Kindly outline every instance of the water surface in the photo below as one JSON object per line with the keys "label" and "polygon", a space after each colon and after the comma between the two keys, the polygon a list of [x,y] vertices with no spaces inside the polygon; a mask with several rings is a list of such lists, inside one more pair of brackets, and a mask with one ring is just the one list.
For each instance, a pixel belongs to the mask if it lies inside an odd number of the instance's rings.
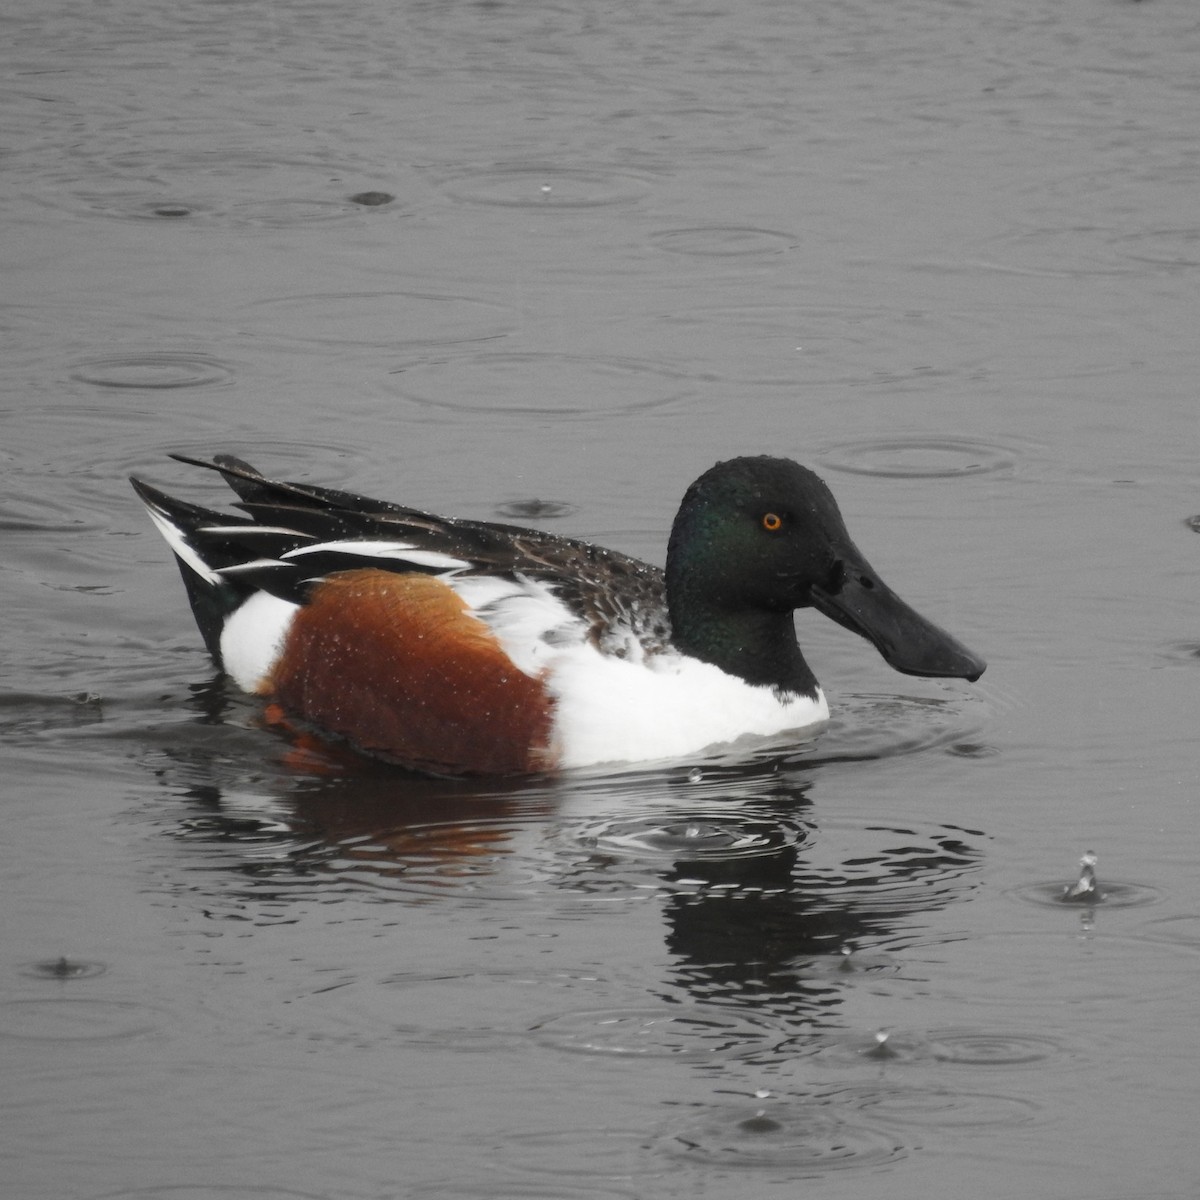
{"label": "water surface", "polygon": [[[1200,25],[1186,0],[727,6],[446,3],[54,3],[9,15],[0,63],[5,108],[0,446],[4,581],[5,936],[0,965],[0,1047],[6,1187],[26,1199],[742,1196],[1164,1198],[1195,1196],[1200,916],[1196,903],[1197,463],[1196,352]],[[678,496],[716,458],[767,451],[800,458],[832,484],[856,540],[897,591],[990,660],[978,686],[893,676],[866,645],[806,612],[797,627],[835,713],[818,743],[611,775],[468,785],[299,754],[212,673],[166,551],[124,481],[131,471],[213,504],[222,486],[165,458],[224,449],[277,473],[469,516],[526,520],[660,561]],[[1062,902],[1086,850],[1098,856],[1095,903]]]}

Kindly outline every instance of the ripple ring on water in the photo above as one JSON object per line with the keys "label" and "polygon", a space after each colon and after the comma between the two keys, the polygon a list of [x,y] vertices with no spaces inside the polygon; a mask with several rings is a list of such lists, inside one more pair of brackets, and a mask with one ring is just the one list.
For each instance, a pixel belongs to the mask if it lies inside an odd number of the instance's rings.
{"label": "ripple ring on water", "polygon": [[916,437],[898,437],[843,443],[829,448],[820,455],[820,461],[829,468],[849,473],[894,478],[930,478],[953,477],[1013,470],[1017,457],[1012,450],[985,442],[962,438]]}
{"label": "ripple ring on water", "polygon": [[786,1168],[789,1172],[810,1176],[854,1168],[876,1168],[902,1158],[908,1150],[893,1134],[858,1122],[854,1113],[847,1117],[843,1108],[833,1111],[825,1097],[815,1096],[778,1101],[758,1107],[737,1106],[712,1112],[685,1123],[656,1139],[653,1147],[673,1158],[729,1167]]}
{"label": "ripple ring on water", "polygon": [[107,389],[173,389],[220,384],[230,380],[234,368],[213,357],[189,352],[159,351],[136,352],[123,354],[99,356],[81,360],[71,372],[71,379]]}
{"label": "ripple ring on water", "polygon": [[709,1059],[742,1053],[749,1049],[775,1045],[783,1030],[769,1020],[741,1012],[726,1013],[714,1008],[617,1008],[563,1013],[546,1018],[530,1029],[536,1039],[558,1050],[609,1057]]}
{"label": "ripple ring on water", "polygon": [[663,230],[650,235],[650,241],[661,249],[678,254],[707,257],[757,256],[782,253],[797,244],[798,239],[792,235],[777,231],[752,227],[722,226],[700,227]]}
{"label": "ripple ring on water", "polygon": [[650,817],[614,818],[580,829],[576,838],[590,848],[642,858],[661,859],[665,861],[731,860],[770,855],[797,844],[802,838],[798,832],[768,821],[710,815],[691,820],[667,821]]}
{"label": "ripple ring on water", "polygon": [[25,1040],[68,1042],[107,1040],[140,1036],[157,1029],[162,1024],[162,1016],[152,1008],[137,1002],[55,998],[11,1000],[0,1005],[0,1036]]}

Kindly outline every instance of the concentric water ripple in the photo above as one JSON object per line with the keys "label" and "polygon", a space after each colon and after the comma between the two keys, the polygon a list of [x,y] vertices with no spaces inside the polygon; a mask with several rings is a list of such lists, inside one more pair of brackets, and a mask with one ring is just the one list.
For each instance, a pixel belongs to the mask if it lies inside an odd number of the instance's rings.
{"label": "concentric water ripple", "polygon": [[799,1058],[812,1058],[824,1063],[833,1063],[848,1066],[876,1063],[903,1064],[931,1061],[927,1042],[921,1035],[905,1031],[880,1031],[875,1034],[855,1031],[834,1031],[815,1033],[794,1038],[782,1047],[782,1053]]}
{"label": "concentric water ripple", "polygon": [[1192,227],[1153,229],[1115,239],[1113,244],[1121,254],[1138,262],[1168,267],[1185,268],[1200,266],[1200,226]]}
{"label": "concentric water ripple", "polygon": [[[236,195],[228,197],[173,192],[147,193],[143,188],[79,192],[74,198],[74,206],[86,214],[132,221],[207,225],[284,227],[356,217],[366,208],[383,207],[395,199],[366,200],[355,196],[331,198],[295,196],[281,196],[269,199],[237,199]],[[363,193],[364,196],[387,196],[387,193]]]}
{"label": "concentric water ripple", "polygon": [[666,821],[649,816],[607,819],[583,827],[574,834],[583,846],[591,850],[672,862],[711,859],[727,860],[775,854],[783,848],[799,844],[803,836],[798,830],[784,827],[775,822],[729,815],[712,814],[686,820]]}
{"label": "concentric water ripple", "polygon": [[828,448],[818,456],[825,467],[849,473],[894,478],[933,478],[961,476],[1013,470],[1017,462],[1017,454],[1007,447],[964,438],[914,437],[882,439],[844,443]]}
{"label": "concentric water ripple", "polygon": [[945,995],[979,1006],[1016,1007],[1026,1014],[1040,1012],[1061,1013],[1065,1005],[1088,1006],[1167,997],[1194,986],[1195,965],[1184,945],[1168,946],[1164,941],[1136,936],[1080,933],[1075,922],[1059,933],[1021,932],[982,935],[927,947],[913,946],[908,952],[910,961],[935,974]]}
{"label": "concentric water ripple", "polygon": [[514,311],[505,306],[469,296],[431,292],[365,291],[284,296],[256,302],[245,311],[259,330],[280,337],[288,337],[330,346],[409,348],[494,340],[514,331],[519,321]]}
{"label": "concentric water ripple", "polygon": [[659,248],[673,253],[706,257],[723,257],[754,256],[780,254],[796,245],[798,240],[794,235],[772,230],[750,227],[726,226],[705,226],[657,231],[650,236],[650,241]]}
{"label": "concentric water ripple", "polygon": [[[980,863],[979,832],[952,826],[925,827],[846,819],[829,820],[811,831],[799,820],[699,811],[694,814],[636,814],[563,825],[536,845],[534,875],[584,895],[639,897],[665,894],[686,905],[720,897],[732,900],[765,900],[801,907],[810,918],[843,913],[852,908],[875,919],[944,904],[967,888]],[[868,953],[861,960],[832,955],[815,970],[827,977],[844,970],[888,972],[887,957],[877,960]],[[796,970],[805,974],[815,959],[811,953],[796,959]],[[524,876],[522,863],[510,863]]]}
{"label": "concentric water ripple", "polygon": [[1191,948],[1200,949],[1200,914],[1183,914],[1147,922],[1144,928],[1150,936]]}
{"label": "concentric water ripple", "polygon": [[41,960],[25,964],[20,969],[22,974],[37,978],[61,980],[71,980],[97,977],[105,973],[108,967],[102,962],[72,959],[62,956],[56,959]]}
{"label": "concentric water ripple", "polygon": [[218,473],[200,470],[171,460],[167,454],[176,453],[207,460],[219,452],[235,452],[247,456],[253,464],[274,478],[313,482],[324,486],[343,487],[352,483],[355,473],[361,469],[362,450],[347,443],[337,443],[329,440],[289,441],[264,436],[249,446],[240,438],[223,437],[219,430],[204,431],[204,419],[184,425],[180,420],[178,435],[165,442],[161,434],[153,438],[141,432],[101,447],[63,447],[48,471],[60,468],[71,475],[106,482],[134,473],[144,474],[172,491],[221,506],[237,499]]}
{"label": "concentric water ripple", "polygon": [[806,890],[810,912],[843,911],[848,905],[859,903],[875,913],[893,913],[917,910],[941,904],[969,887],[969,878],[979,867],[982,851],[975,843],[984,836],[979,832],[949,825],[927,827],[842,818],[824,822],[799,855],[795,875],[797,887]]}
{"label": "concentric water ripple", "polygon": [[52,1041],[101,1041],[136,1037],[151,1033],[162,1025],[165,1015],[141,1002],[91,999],[31,999],[0,1002],[0,1037]]}
{"label": "concentric water ripple", "polygon": [[880,980],[904,977],[904,964],[900,957],[875,949],[859,950],[850,945],[844,945],[834,952],[800,955],[786,964],[789,970],[808,978],[848,981],[859,979]]}
{"label": "concentric water ripple", "polygon": [[[603,1010],[594,1006],[601,997],[630,995],[631,981],[615,983],[593,968],[561,966],[547,969],[542,944],[515,945],[502,965],[485,966],[474,959],[486,956],[489,937],[481,925],[474,935],[485,946],[467,959],[452,955],[376,979],[339,971],[317,979],[301,978],[287,996],[287,1015],[277,1014],[276,1031],[308,1041],[357,1046],[393,1045],[400,1041],[455,1056],[527,1053],[531,1042],[575,1053],[593,1053],[602,1057],[717,1058],[782,1040],[767,1018],[743,1023],[719,1010],[706,1020],[699,1010],[691,1021],[689,1008],[618,1006]],[[531,1015],[553,1004],[558,1010],[539,1019]],[[479,1009],[479,996],[490,997],[486,1011]],[[669,1020],[678,1012],[682,1019],[678,1025]]]}
{"label": "concentric water ripple", "polygon": [[303,860],[280,862],[276,870],[281,873],[293,872],[302,865],[305,873],[332,874],[361,886],[420,898],[438,896],[453,891],[459,904],[525,898],[544,876],[545,864],[537,850],[538,835],[519,821],[481,818],[383,828],[359,834],[347,833],[301,854]]}
{"label": "concentric water ripple", "polygon": [[1193,665],[1200,659],[1200,641],[1188,640],[1182,640],[1168,643],[1159,650],[1160,657],[1174,663]]}
{"label": "concentric water ripple", "polygon": [[1101,879],[1097,882],[1095,894],[1084,897],[1071,896],[1072,885],[1062,880],[1042,882],[1019,886],[1008,893],[1028,903],[1054,907],[1073,907],[1101,905],[1105,908],[1118,908],[1150,905],[1162,902],[1162,894],[1155,888],[1145,885]]}
{"label": "concentric water ripple", "polygon": [[987,703],[980,695],[942,684],[945,695],[937,696],[890,693],[844,693],[838,696],[836,707],[819,743],[803,748],[804,760],[809,763],[887,758],[945,747],[945,752],[963,757],[989,757],[993,750],[977,738]]}
{"label": "concentric water ripple", "polygon": [[814,1176],[853,1168],[878,1168],[903,1158],[908,1150],[902,1139],[862,1119],[855,1106],[841,1103],[831,1093],[814,1093],[808,1096],[790,1097],[759,1106],[747,1104],[715,1109],[682,1120],[652,1142],[654,1149],[673,1158],[725,1167],[758,1168],[787,1168],[791,1175]]}
{"label": "concentric water ripple", "polygon": [[347,198],[353,203],[368,208],[379,208],[392,203],[396,200],[396,196],[390,192],[374,190],[353,194]]}
{"label": "concentric water ripple", "polygon": [[[545,827],[499,818],[410,825],[359,835],[349,835],[312,854],[325,870],[373,887],[421,895],[436,895],[453,888],[462,900],[522,899],[545,885],[584,896],[640,898],[702,886],[699,878],[690,884],[675,879],[681,866],[737,869],[736,864],[774,857],[803,842],[802,832],[778,822],[719,813],[685,818],[632,816]],[[711,885],[725,891],[753,885],[722,878]]]}
{"label": "concentric water ripple", "polygon": [[576,209],[631,202],[639,199],[650,190],[645,180],[617,171],[602,169],[573,169],[554,166],[514,165],[458,177],[447,182],[444,189],[451,198],[476,204],[547,209]]}
{"label": "concentric water ripple", "polygon": [[[0,1115],[8,1132],[19,1129],[28,1139],[41,1116],[44,1133],[51,1133],[54,1146],[69,1146],[80,1164],[91,1161],[107,1162],[105,1155],[117,1145],[129,1161],[142,1167],[125,1175],[159,1174],[161,1172],[204,1180],[203,1155],[159,1157],[181,1134],[181,1113],[191,1129],[206,1129],[213,1137],[246,1139],[267,1156],[293,1154],[296,1129],[304,1129],[305,1146],[314,1155],[336,1154],[345,1150],[347,1130],[354,1129],[356,1150],[361,1154],[385,1153],[394,1146],[395,1131],[377,1121],[380,1112],[397,1103],[395,1085],[373,1079],[369,1072],[323,1070],[318,1065],[294,1066],[280,1062],[276,1054],[258,1060],[245,1053],[206,1061],[153,1056],[80,1055],[72,1066],[59,1061],[52,1069],[24,1071],[0,1100]],[[307,1197],[306,1191],[295,1192],[261,1183],[262,1170],[248,1172],[257,1182],[225,1185],[195,1183],[134,1186],[106,1193],[72,1191],[67,1194],[148,1197]],[[55,1112],[54,1130],[46,1130],[43,1113]],[[230,1161],[227,1179],[241,1164]]]}
{"label": "concentric water ripple", "polygon": [[631,1186],[628,1190],[603,1181],[591,1185],[586,1181],[571,1182],[538,1180],[525,1177],[517,1179],[506,1179],[491,1171],[487,1178],[476,1183],[449,1181],[404,1191],[409,1200],[520,1200],[638,1200],[640,1193]]}
{"label": "concentric water ripple", "polygon": [[495,515],[506,520],[527,521],[539,521],[557,519],[575,514],[579,507],[566,501],[547,500],[538,498],[527,498],[508,501],[497,504],[494,510]]}
{"label": "concentric water ripple", "polygon": [[[0,696],[0,731],[13,742],[30,738],[37,739],[46,734],[98,724],[106,719],[102,697],[89,693],[79,693],[69,696],[13,692]],[[0,530],[7,527],[0,519]]]}
{"label": "concentric water ripple", "polygon": [[168,1184],[128,1189],[105,1193],[97,1200],[327,1200],[328,1193],[313,1193],[268,1185],[176,1184]]}
{"label": "concentric water ripple", "polygon": [[1047,1035],[999,1031],[960,1030],[950,1029],[929,1032],[926,1043],[930,1054],[937,1061],[953,1065],[993,1067],[1023,1066],[1061,1057],[1068,1052],[1062,1041]]}
{"label": "concentric water ripple", "polygon": [[[567,1182],[563,1194],[570,1198],[572,1185],[580,1185],[584,1196],[597,1180],[608,1185],[633,1179],[641,1166],[640,1153],[645,1136],[645,1129],[585,1125],[578,1128],[560,1128],[510,1134],[499,1148],[502,1160],[497,1166],[518,1172],[526,1178],[551,1177],[555,1183]],[[522,1196],[524,1192],[517,1191],[511,1194]]]}
{"label": "concentric water ripple", "polygon": [[708,1007],[674,1005],[667,1007],[619,1008],[569,1012],[548,1017],[530,1028],[537,1040],[556,1048],[579,1053],[618,1057],[669,1058],[708,1060],[770,1049],[783,1038],[787,1026],[766,1015]]}
{"label": "concentric water ripple", "polygon": [[81,359],[70,372],[72,379],[99,387],[114,389],[172,389],[215,385],[228,382],[235,370],[230,364],[209,355],[191,352],[146,350]]}
{"label": "concentric water ripple", "polygon": [[[186,221],[191,218],[234,225],[282,228],[335,219],[360,218],[372,201],[361,198],[393,195],[378,189],[346,194],[340,181],[363,176],[353,165],[319,154],[276,157],[268,150],[229,145],[214,149],[210,129],[196,134],[198,146],[189,145],[189,132],[181,126],[170,145],[111,154],[92,164],[85,189],[76,185],[74,176],[54,193],[54,201],[84,214],[135,220]],[[116,179],[111,184],[95,183],[105,176]]]}
{"label": "concentric water ripple", "polygon": [[311,223],[335,220],[357,215],[361,207],[348,199],[324,199],[313,197],[294,197],[283,196],[272,199],[237,201],[228,207],[228,216],[232,223],[282,228]]}
{"label": "concentric water ripple", "polygon": [[442,362],[419,361],[397,368],[394,374],[398,394],[418,405],[464,413],[490,412],[589,417],[604,413],[631,412],[660,408],[678,402],[692,390],[691,377],[653,362],[615,356],[492,352],[461,356]]}
{"label": "concentric water ripple", "polygon": [[141,221],[180,222],[211,217],[218,211],[210,204],[200,200],[184,199],[168,194],[153,194],[148,196],[144,190],[115,189],[105,192],[88,191],[77,194],[76,201],[83,211],[96,215]]}
{"label": "concentric water ripple", "polygon": [[795,1039],[784,1046],[785,1052],[845,1065],[884,1063],[899,1066],[910,1064],[925,1065],[932,1063],[974,1067],[1008,1067],[1029,1065],[1062,1056],[1065,1051],[1062,1042],[1050,1036],[999,1031],[946,1030],[923,1033],[905,1030],[888,1030],[875,1033],[861,1032],[824,1033]]}
{"label": "concentric water ripple", "polygon": [[883,1084],[868,1084],[846,1088],[840,1095],[843,1099],[882,1123],[944,1131],[955,1134],[976,1129],[992,1129],[1020,1124],[1033,1120],[1038,1112],[1038,1106],[1026,1100],[998,1094],[959,1091],[954,1089],[911,1087]]}

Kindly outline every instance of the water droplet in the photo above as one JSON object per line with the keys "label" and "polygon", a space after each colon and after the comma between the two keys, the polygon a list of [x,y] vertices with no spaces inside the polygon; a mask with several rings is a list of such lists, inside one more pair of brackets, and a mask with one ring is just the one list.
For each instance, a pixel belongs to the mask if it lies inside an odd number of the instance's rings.
{"label": "water droplet", "polygon": [[782,1127],[781,1123],[767,1116],[765,1110],[760,1109],[751,1117],[743,1120],[738,1124],[741,1130],[748,1133],[772,1133],[780,1131]]}
{"label": "water droplet", "polygon": [[879,1030],[874,1035],[874,1045],[865,1052],[865,1057],[877,1059],[889,1059],[897,1056],[897,1052],[889,1045],[889,1032],[885,1030]]}
{"label": "water droplet", "polygon": [[[507,206],[542,206],[553,209],[590,207],[634,201],[649,192],[648,184],[639,178],[608,170],[542,168],[530,166],[517,166],[486,171],[449,180],[446,190],[453,199],[474,203]],[[544,182],[549,176],[554,183]]]}
{"label": "water droplet", "polygon": [[1093,903],[1104,898],[1103,894],[1099,891],[1094,869],[1098,860],[1094,852],[1086,851],[1080,860],[1080,875],[1074,884],[1064,887],[1062,897],[1065,903]]}

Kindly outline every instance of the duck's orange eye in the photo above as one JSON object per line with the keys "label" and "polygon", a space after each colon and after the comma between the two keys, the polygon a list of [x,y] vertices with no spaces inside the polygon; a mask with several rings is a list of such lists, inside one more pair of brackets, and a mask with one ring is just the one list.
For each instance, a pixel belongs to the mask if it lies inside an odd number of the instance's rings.
{"label": "duck's orange eye", "polygon": [[778,514],[774,512],[767,512],[762,516],[761,521],[762,528],[768,532],[777,532],[783,527],[783,518]]}

